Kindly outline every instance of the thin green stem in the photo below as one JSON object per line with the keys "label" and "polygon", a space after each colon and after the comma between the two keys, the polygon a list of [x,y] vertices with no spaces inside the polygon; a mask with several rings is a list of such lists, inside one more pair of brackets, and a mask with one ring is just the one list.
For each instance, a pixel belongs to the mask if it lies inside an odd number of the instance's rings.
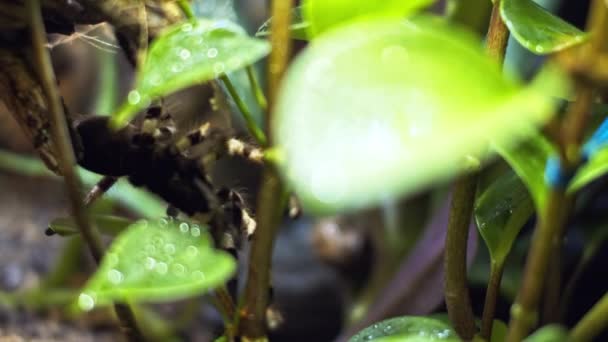
{"label": "thin green stem", "polygon": [[188,0],[177,0],[177,2],[180,8],[188,20],[195,20],[196,18]]}
{"label": "thin green stem", "polygon": [[[76,163],[73,149],[69,137],[66,119],[61,100],[56,88],[57,83],[52,66],[49,53],[45,46],[46,42],[46,34],[42,17],[40,0],[28,0],[26,4],[31,32],[33,52],[40,83],[46,97],[50,114],[51,130],[59,162],[59,167],[64,178],[72,211],[81,234],[96,262],[99,263],[103,255],[103,247],[99,233],[91,224],[80,194],[81,183],[75,170]],[[115,309],[127,337],[132,340],[143,340],[143,336],[137,327],[134,315],[130,308],[124,305],[116,305]]]}
{"label": "thin green stem", "polygon": [[[266,341],[266,311],[269,304],[271,261],[274,242],[281,220],[284,206],[287,200],[287,193],[273,164],[266,163],[263,175],[264,179],[258,200],[258,227],[252,239],[247,278],[241,307],[238,313],[240,317],[238,331],[243,341]],[[269,109],[266,120],[267,130],[270,137],[273,118],[272,112],[280,82],[287,66],[290,54],[290,46],[289,27],[291,20],[291,10],[293,6],[293,0],[272,0],[272,11],[273,23],[271,31],[271,42],[272,48],[268,66],[269,92]],[[272,146],[272,140],[268,144]]]}
{"label": "thin green stem", "polygon": [[570,333],[570,341],[591,341],[600,333],[608,327],[608,293],[606,293],[585,315],[575,326]]}
{"label": "thin green stem", "polygon": [[500,292],[500,287],[504,266],[504,262],[498,263],[493,262],[491,266],[490,277],[487,288],[485,300],[482,317],[481,330],[481,337],[489,341],[491,337],[497,299]]}
{"label": "thin green stem", "polygon": [[263,111],[265,111],[268,109],[268,105],[267,100],[262,89],[259,84],[257,80],[253,66],[250,65],[246,67],[246,70],[251,89],[256,99],[258,104]]}
{"label": "thin green stem", "polygon": [[243,117],[250,132],[256,140],[261,146],[267,146],[268,141],[266,136],[260,127],[258,126],[249,109],[238,93],[236,89],[230,80],[227,75],[223,74],[220,78],[222,82],[223,82],[232,98],[239,109]]}

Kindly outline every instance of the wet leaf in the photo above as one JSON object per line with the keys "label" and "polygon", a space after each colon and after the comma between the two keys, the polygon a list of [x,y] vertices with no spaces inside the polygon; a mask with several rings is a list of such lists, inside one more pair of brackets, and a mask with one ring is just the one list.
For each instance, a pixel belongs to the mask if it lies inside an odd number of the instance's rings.
{"label": "wet leaf", "polygon": [[397,18],[403,18],[414,13],[436,1],[434,0],[407,0],[409,1],[395,0],[372,1],[366,0],[305,0],[303,6],[303,15],[306,22],[310,23],[308,31],[309,37],[314,37],[331,28],[352,20],[360,18],[380,17]]}
{"label": "wet leaf", "polygon": [[516,174],[510,172],[498,179],[479,196],[475,204],[474,214],[478,229],[488,248],[492,261],[496,263],[502,264],[507,256],[511,248],[521,229],[534,212],[534,205],[527,189]]}
{"label": "wet leaf", "polygon": [[555,148],[543,135],[537,134],[525,141],[515,148],[506,148],[497,143],[493,146],[498,152],[509,164],[522,180],[528,189],[534,201],[535,206],[538,212],[544,209],[548,194],[548,189],[545,184],[544,173],[547,159],[556,152]]}
{"label": "wet leaf", "polygon": [[[302,6],[299,6],[292,9],[291,16],[290,34],[291,38],[299,40],[309,40],[308,32],[310,25],[307,21],[304,20],[302,12]],[[270,35],[271,26],[272,22],[272,18],[270,18],[260,26],[255,35],[257,37],[266,37]]]}
{"label": "wet leaf", "polygon": [[524,340],[524,342],[565,342],[569,341],[568,335],[566,330],[560,326],[554,325],[549,325],[541,328],[531,335]]}
{"label": "wet leaf", "polygon": [[[419,18],[415,21],[383,20],[359,21],[332,31],[314,40],[306,50],[298,56],[287,73],[275,107],[274,138],[284,157],[282,168],[283,174],[296,191],[308,211],[319,214],[358,208],[421,189],[463,171],[471,154],[477,153],[490,140],[511,146],[533,131],[534,126],[548,119],[553,111],[554,102],[538,90],[547,88],[539,85],[523,89],[518,82],[504,77],[500,69],[481,49],[480,42],[457,28],[430,18]],[[544,85],[564,82],[546,74]]]}
{"label": "wet leaf", "polygon": [[556,16],[550,13],[545,9],[531,0],[503,0],[500,4],[501,16],[512,34],[520,44],[532,52],[538,54],[546,54],[553,53],[583,42],[587,39],[588,35],[572,25]]}
{"label": "wet leaf", "polygon": [[363,330],[352,337],[348,342],[387,341],[413,342],[432,341],[438,341],[453,342],[460,341],[457,335],[448,324],[437,319],[415,316],[404,316],[386,320],[375,324]]}
{"label": "wet leaf", "polygon": [[158,221],[140,221],[131,226],[123,233],[117,237],[104,257],[99,268],[86,285],[78,299],[78,307],[83,310],[89,310],[98,305],[106,305],[115,302],[135,301],[150,302],[170,301],[201,294],[222,284],[234,273],[236,267],[235,262],[228,254],[213,249],[211,239],[204,228],[187,222],[169,219],[162,219]]}
{"label": "wet leaf", "polygon": [[[122,217],[107,215],[93,215],[91,218],[97,228],[104,234],[114,236],[125,230],[133,221]],[[60,236],[71,236],[79,234],[79,230],[74,219],[70,217],[71,218],[59,218],[55,219],[49,223],[50,234],[51,232]]]}
{"label": "wet leaf", "polygon": [[237,70],[253,63],[265,56],[270,50],[269,42],[248,37],[243,29],[237,25],[226,21],[218,21],[200,20],[196,22],[186,22],[166,30],[152,43],[144,64],[138,74],[135,89],[129,93],[127,102],[114,114],[113,125],[123,125],[129,120],[140,110],[148,106],[152,100],[190,86],[216,78],[223,74]]}

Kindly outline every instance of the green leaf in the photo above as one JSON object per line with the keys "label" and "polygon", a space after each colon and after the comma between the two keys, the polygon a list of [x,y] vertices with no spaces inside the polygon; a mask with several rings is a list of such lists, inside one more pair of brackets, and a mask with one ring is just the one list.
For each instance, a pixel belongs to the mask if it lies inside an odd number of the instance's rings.
{"label": "green leaf", "polygon": [[352,337],[348,342],[389,341],[411,342],[436,341],[454,342],[460,341],[457,335],[448,324],[437,319],[413,316],[403,316],[382,321],[364,329]]}
{"label": "green leaf", "polygon": [[506,324],[503,322],[499,320],[493,320],[492,328],[492,332],[490,340],[490,342],[502,342],[506,341],[506,337],[508,329]]}
{"label": "green leaf", "polygon": [[[291,17],[290,34],[291,38],[298,40],[309,40],[308,33],[309,28],[310,30],[310,24],[304,20],[302,13],[302,6],[299,6],[292,9],[291,13]],[[272,22],[272,18],[270,18],[260,26],[255,35],[257,37],[266,37],[270,35],[271,26]]]}
{"label": "green leaf", "polygon": [[151,302],[170,301],[201,294],[222,284],[230,278],[235,270],[236,264],[232,257],[223,252],[213,249],[211,240],[206,231],[196,224],[170,219],[162,219],[158,221],[140,221],[131,226],[123,233],[117,237],[104,257],[99,268],[87,284],[78,299],[78,306],[83,310],[90,310],[97,305],[107,305],[113,302],[140,301]]}
{"label": "green leaf", "polygon": [[[125,230],[133,221],[122,217],[107,215],[96,215],[92,216],[92,220],[97,228],[103,233],[109,235],[114,236]],[[80,232],[73,218],[59,218],[55,219],[49,223],[49,228],[52,232],[61,236],[71,236],[79,234]]]}
{"label": "green leaf", "polygon": [[545,184],[544,173],[547,159],[556,152],[555,148],[542,134],[536,134],[525,141],[515,148],[509,148],[496,143],[494,146],[498,153],[505,159],[526,185],[534,201],[537,211],[541,212],[545,207],[548,195],[548,189]]}
{"label": "green leaf", "polygon": [[496,181],[485,191],[480,195],[475,204],[474,214],[478,229],[488,248],[492,261],[499,264],[503,264],[515,240],[521,229],[534,212],[534,205],[525,186],[516,174],[510,172]]}
{"label": "green leaf", "polygon": [[500,4],[501,16],[512,34],[520,44],[532,52],[538,54],[547,54],[562,50],[585,41],[589,36],[572,25],[555,16],[531,0],[502,0]]}
{"label": "green leaf", "polygon": [[397,18],[404,18],[435,2],[435,0],[386,0],[380,1],[358,0],[305,0],[303,7],[303,15],[306,22],[310,23],[308,33],[310,37],[314,37],[334,27],[349,21],[362,18],[378,17]]}
{"label": "green leaf", "polygon": [[[490,139],[510,146],[531,133],[534,126],[547,120],[553,112],[554,102],[539,92],[540,86],[524,89],[516,81],[504,77],[499,67],[482,51],[480,42],[467,33],[438,19],[419,18],[415,21],[387,20],[360,21],[325,34],[312,42],[306,50],[297,57],[287,73],[277,100],[273,125],[274,140],[284,156],[281,166],[283,174],[296,191],[308,211],[318,214],[363,207],[418,190],[449,178],[462,171],[471,155],[482,149]],[[548,81],[559,84],[562,80],[549,77]]]}
{"label": "green leaf", "polygon": [[527,342],[565,342],[569,341],[567,331],[563,328],[559,326],[555,325],[549,325],[543,327],[538,330],[533,334],[522,341]]}
{"label": "green leaf", "polygon": [[248,37],[242,28],[235,24],[225,21],[220,21],[198,20],[200,21],[182,23],[163,32],[151,45],[143,66],[139,72],[135,89],[128,94],[128,101],[114,114],[113,125],[123,125],[129,120],[140,110],[148,106],[152,100],[184,88],[216,78],[222,74],[232,72],[255,62],[268,54],[270,47],[268,42]]}
{"label": "green leaf", "polygon": [[592,156],[592,158],[584,165],[580,168],[571,182],[568,188],[568,192],[575,192],[579,190],[584,186],[588,184],[594,180],[604,175],[608,172],[608,148],[603,148]]}

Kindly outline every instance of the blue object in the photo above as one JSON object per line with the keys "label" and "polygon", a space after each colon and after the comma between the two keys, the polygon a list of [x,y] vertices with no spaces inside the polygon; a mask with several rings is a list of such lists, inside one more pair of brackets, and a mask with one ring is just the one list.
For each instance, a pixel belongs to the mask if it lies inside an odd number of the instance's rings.
{"label": "blue object", "polygon": [[585,161],[589,160],[598,150],[608,145],[608,117],[603,122],[598,128],[589,140],[583,145],[581,153],[582,153],[582,159]]}
{"label": "blue object", "polygon": [[563,166],[559,157],[557,156],[552,156],[547,159],[545,170],[545,181],[547,185],[554,189],[565,189],[575,174],[575,170],[571,171],[567,171]]}

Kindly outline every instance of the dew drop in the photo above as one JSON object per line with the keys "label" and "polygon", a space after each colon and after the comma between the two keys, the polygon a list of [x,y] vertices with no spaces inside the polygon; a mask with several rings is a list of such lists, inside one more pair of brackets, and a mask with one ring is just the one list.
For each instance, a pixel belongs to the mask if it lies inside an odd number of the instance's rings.
{"label": "dew drop", "polygon": [[145,247],[145,251],[150,254],[154,254],[156,252],[156,248],[155,246],[151,244],[147,244]]}
{"label": "dew drop", "polygon": [[181,265],[183,264],[176,263],[171,266],[172,270],[172,273],[175,275],[180,276],[184,275],[185,271],[186,271],[185,266]]}
{"label": "dew drop", "polygon": [[171,70],[172,72],[177,73],[181,72],[183,69],[183,65],[178,63],[172,65]]}
{"label": "dew drop", "polygon": [[545,50],[545,48],[544,47],[540,45],[536,45],[534,49],[535,51],[539,53],[543,53]]}
{"label": "dew drop", "polygon": [[213,58],[217,57],[218,53],[218,50],[215,48],[210,48],[207,52],[207,57],[212,58]]}
{"label": "dew drop", "polygon": [[200,280],[203,280],[205,277],[204,273],[202,271],[198,270],[191,272],[192,279],[193,278]]}
{"label": "dew drop", "polygon": [[139,92],[135,90],[131,91],[130,91],[127,98],[129,103],[132,105],[134,105],[138,104],[141,100],[141,96]]}
{"label": "dew drop", "polygon": [[183,25],[182,28],[181,28],[183,32],[187,32],[191,31],[193,27],[191,23],[187,23]]}
{"label": "dew drop", "polygon": [[180,58],[183,60],[187,60],[191,56],[191,52],[187,49],[181,49],[179,53]]}
{"label": "dew drop", "polygon": [[93,297],[90,295],[85,293],[81,293],[79,296],[78,301],[78,305],[81,309],[85,311],[89,311],[93,309],[95,305],[95,301]]}
{"label": "dew drop", "polygon": [[162,275],[166,274],[168,270],[168,265],[164,262],[158,262],[155,266],[155,268],[156,272]]}
{"label": "dew drop", "polygon": [[159,223],[161,227],[168,227],[169,223],[167,219],[163,218],[159,220]]}
{"label": "dew drop", "polygon": [[200,230],[200,228],[194,227],[191,230],[191,235],[194,237],[199,237],[201,233]]}
{"label": "dew drop", "polygon": [[106,256],[107,261],[110,265],[114,265],[118,263],[119,261],[119,257],[114,253],[107,253]]}
{"label": "dew drop", "polygon": [[174,254],[176,250],[175,245],[169,243],[164,246],[164,251],[168,254]]}
{"label": "dew drop", "polygon": [[186,248],[186,252],[189,257],[196,257],[198,254],[198,250],[195,246],[191,245],[190,245]]}
{"label": "dew drop", "polygon": [[183,233],[187,233],[189,229],[189,227],[187,223],[184,222],[179,225],[180,232],[181,231]]}
{"label": "dew drop", "polygon": [[214,72],[219,75],[220,74],[224,72],[225,68],[224,64],[220,62],[216,62],[213,67],[214,68]]}
{"label": "dew drop", "polygon": [[107,277],[108,275],[108,280],[113,284],[119,284],[124,280],[124,276],[123,273],[115,269],[112,269],[108,272]]}
{"label": "dew drop", "polygon": [[147,257],[144,262],[144,265],[147,270],[151,270],[154,269],[156,264],[156,260],[155,259],[151,257]]}

